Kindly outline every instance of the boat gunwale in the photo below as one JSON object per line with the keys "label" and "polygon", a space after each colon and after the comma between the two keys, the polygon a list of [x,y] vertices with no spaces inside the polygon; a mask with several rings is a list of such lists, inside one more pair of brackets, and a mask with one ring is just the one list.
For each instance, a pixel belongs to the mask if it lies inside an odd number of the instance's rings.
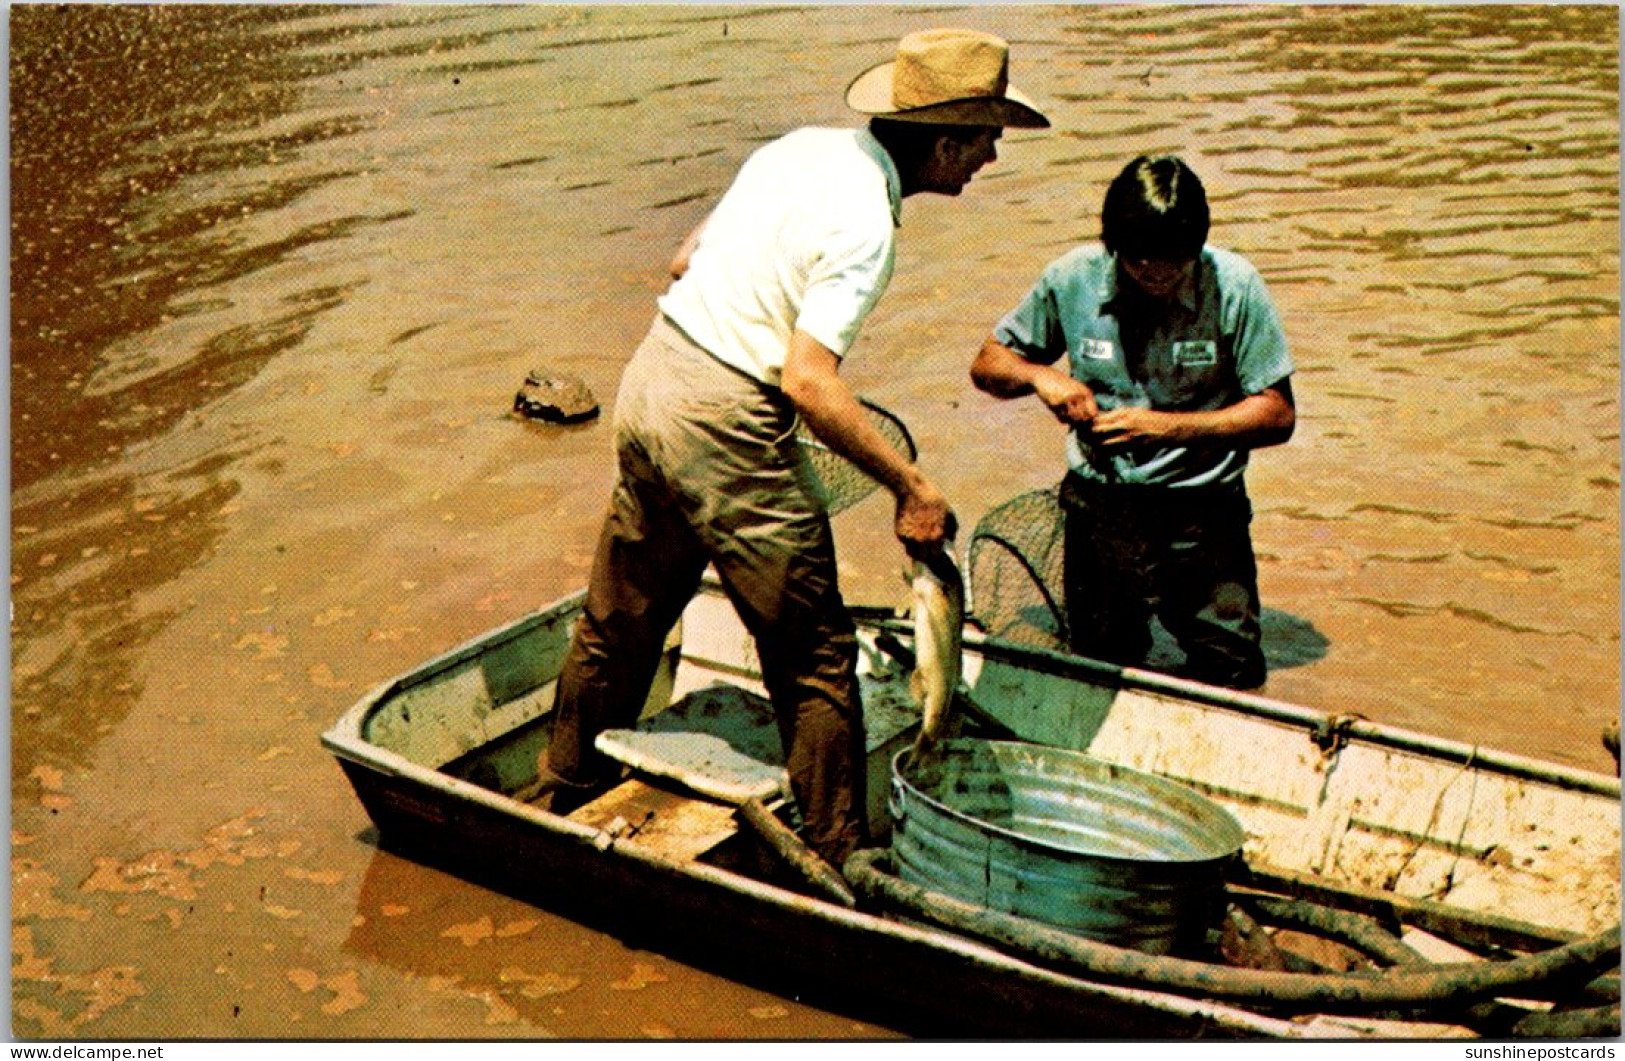
{"label": "boat gunwale", "polygon": [[[1145,670],[1119,666],[1043,648],[989,638],[967,629],[963,647],[987,660],[1065,678],[1076,678],[1125,690],[1149,692],[1250,717],[1283,723],[1329,741],[1356,741],[1458,765],[1483,769],[1516,779],[1552,784],[1561,789],[1620,801],[1622,781],[1619,777],[1391,726],[1351,715],[1337,715],[1252,693],[1218,687]],[[467,640],[421,664],[380,683],[343,713],[322,740],[349,723],[359,740],[363,716],[391,696],[420,684],[505,642],[581,609],[586,595],[582,589]],[[913,627],[888,610],[861,605],[848,607],[858,627],[911,636]],[[706,579],[700,590],[721,597],[721,585]]]}
{"label": "boat gunwale", "polygon": [[[1566,790],[1620,800],[1622,789],[1620,777],[1384,724],[1351,714],[1335,714],[1249,692],[1224,688],[1134,667],[1123,667],[1063,652],[991,638],[967,629],[963,643],[965,650],[994,661],[1063,678],[1083,677],[1086,681],[1130,691],[1148,692],[1252,717],[1288,724],[1330,744],[1355,740],[1460,766],[1483,768],[1519,780],[1546,782]],[[911,636],[912,625],[880,609],[862,606],[849,609],[860,626]]]}
{"label": "boat gunwale", "polygon": [[[409,759],[363,737],[367,719],[397,696],[542,626],[568,619],[580,609],[586,593],[579,591],[476,636],[374,687],[343,712],[320,738],[328,752],[379,778],[389,778],[470,805],[562,841],[620,856],[655,874],[680,875],[696,884],[717,886],[740,898],[764,903],[785,916],[817,918],[855,932],[877,932],[902,943],[960,957],[991,975],[1011,975],[1055,989],[1160,1011],[1180,1020],[1209,1020],[1233,1032],[1289,1038],[1315,1037],[1305,1025],[1226,1003],[1079,977],[1019,959],[980,941],[932,927],[854,910],[713,865],[666,857],[617,840],[612,834],[542,810]],[[1042,649],[967,634],[965,648],[988,660],[1119,688],[1161,694],[1250,717],[1291,724],[1312,734],[1324,732],[1335,720],[1314,709]],[[1355,720],[1345,720],[1337,735],[1548,783],[1582,793],[1619,799],[1619,779]],[[905,623],[852,609],[859,628],[911,634]],[[378,784],[352,776],[352,785]]]}

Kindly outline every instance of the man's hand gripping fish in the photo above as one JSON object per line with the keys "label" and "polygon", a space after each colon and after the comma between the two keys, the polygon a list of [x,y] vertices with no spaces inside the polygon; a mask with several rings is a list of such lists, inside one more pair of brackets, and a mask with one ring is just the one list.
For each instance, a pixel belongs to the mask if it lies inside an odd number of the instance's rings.
{"label": "man's hand gripping fish", "polygon": [[910,683],[911,693],[921,710],[922,724],[914,749],[916,756],[928,749],[946,730],[949,714],[961,677],[964,612],[964,585],[962,576],[950,548],[944,548],[927,559],[915,561],[910,582],[914,636],[915,666]]}

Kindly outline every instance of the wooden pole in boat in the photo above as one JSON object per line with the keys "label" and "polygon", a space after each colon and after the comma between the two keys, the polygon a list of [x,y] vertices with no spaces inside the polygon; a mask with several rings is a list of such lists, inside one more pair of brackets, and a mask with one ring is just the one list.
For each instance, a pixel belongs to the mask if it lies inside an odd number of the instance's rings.
{"label": "wooden pole in boat", "polygon": [[739,803],[739,813],[777,854],[827,897],[848,908],[856,908],[856,896],[837,871],[809,847],[758,798],[752,797]]}
{"label": "wooden pole in boat", "polygon": [[1365,1011],[1465,1003],[1486,997],[1530,997],[1523,992],[1549,984],[1576,986],[1594,979],[1603,969],[1619,967],[1621,927],[1617,924],[1600,934],[1546,951],[1504,961],[1397,967],[1369,972],[1306,974],[1235,968],[1168,956],[1155,956],[1097,941],[1024,917],[1002,912],[900,879],[880,867],[886,853],[860,850],[845,864],[848,877],[865,895],[895,904],[948,929],[1015,948],[1044,961],[1061,963],[1110,980],[1223,1000],[1325,1010]]}
{"label": "wooden pole in boat", "polygon": [[1230,883],[1235,887],[1279,894],[1371,916],[1383,920],[1413,925],[1474,950],[1502,948],[1519,951],[1537,951],[1577,941],[1580,934],[1414,897],[1409,897],[1249,861],[1233,870]]}

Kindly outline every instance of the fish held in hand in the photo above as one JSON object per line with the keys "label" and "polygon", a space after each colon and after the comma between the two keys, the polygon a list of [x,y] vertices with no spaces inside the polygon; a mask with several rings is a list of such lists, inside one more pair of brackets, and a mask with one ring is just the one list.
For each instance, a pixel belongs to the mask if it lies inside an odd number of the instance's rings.
{"label": "fish held in hand", "polygon": [[910,579],[915,661],[910,687],[915,701],[921,709],[922,724],[915,746],[916,755],[928,748],[944,734],[961,677],[964,612],[964,582],[952,552],[945,549],[925,559],[916,559]]}

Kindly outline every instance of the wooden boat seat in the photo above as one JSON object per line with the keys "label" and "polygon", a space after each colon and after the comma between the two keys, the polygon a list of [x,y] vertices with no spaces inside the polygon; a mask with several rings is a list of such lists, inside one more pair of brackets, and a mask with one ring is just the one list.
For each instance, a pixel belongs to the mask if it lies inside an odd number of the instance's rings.
{"label": "wooden boat seat", "polygon": [[617,843],[633,843],[680,861],[697,859],[734,835],[739,828],[733,807],[692,797],[633,778],[568,814],[571,820],[602,830]]}

